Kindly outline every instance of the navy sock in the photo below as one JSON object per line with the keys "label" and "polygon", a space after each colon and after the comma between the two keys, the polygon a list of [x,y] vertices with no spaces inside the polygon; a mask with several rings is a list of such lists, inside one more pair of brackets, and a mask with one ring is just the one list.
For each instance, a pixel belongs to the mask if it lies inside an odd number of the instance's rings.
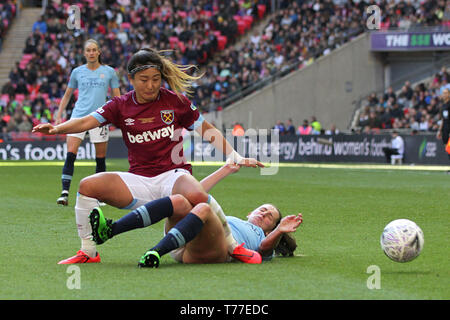
{"label": "navy sock", "polygon": [[167,217],[172,216],[173,212],[173,206],[171,201],[169,197],[165,197],[160,199],[149,202],[143,205],[132,211],[112,224],[112,232],[113,236],[121,233],[135,229],[140,228],[146,227],[159,221]]}
{"label": "navy sock", "polygon": [[74,171],[74,165],[77,155],[71,152],[67,152],[66,159],[63,167],[62,174],[62,190],[69,190],[72,178]]}
{"label": "navy sock", "polygon": [[101,158],[96,157],[96,173],[103,172],[107,171],[106,170],[106,164],[105,157]]}
{"label": "navy sock", "polygon": [[187,243],[192,240],[201,232],[203,226],[203,222],[196,214],[190,213],[177,223],[156,246],[149,250],[157,251],[160,256],[166,254],[175,249],[179,248],[183,246]]}

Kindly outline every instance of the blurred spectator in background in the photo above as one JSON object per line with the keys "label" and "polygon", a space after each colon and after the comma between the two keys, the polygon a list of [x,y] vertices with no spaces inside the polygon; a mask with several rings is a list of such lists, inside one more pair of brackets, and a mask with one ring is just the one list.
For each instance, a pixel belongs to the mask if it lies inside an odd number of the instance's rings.
{"label": "blurred spectator in background", "polygon": [[332,124],[329,130],[328,128],[325,132],[326,135],[336,135],[340,133],[335,124]]}
{"label": "blurred spectator in background", "polygon": [[312,130],[313,128],[312,134],[319,134],[321,133],[322,127],[321,123],[317,120],[315,116],[312,116],[311,119],[311,124]]}
{"label": "blurred spectator in background", "polygon": [[298,127],[298,134],[301,135],[307,135],[312,134],[313,129],[309,124],[308,120],[306,119],[305,118],[302,125]]}
{"label": "blurred spectator in background", "polygon": [[244,136],[245,132],[244,128],[243,127],[240,123],[236,123],[233,127],[232,134],[234,136]]}
{"label": "blurred spectator in background", "polygon": [[279,120],[278,120],[274,127],[271,129],[278,131],[279,135],[284,135],[286,133],[286,129],[283,123]]}
{"label": "blurred spectator in background", "polygon": [[397,161],[401,163],[403,158],[404,152],[404,142],[403,138],[399,135],[398,131],[394,130],[392,133],[391,147],[385,147],[384,146],[383,151],[385,154],[387,163],[395,164]]}
{"label": "blurred spectator in background", "polygon": [[[444,89],[441,96],[442,102],[440,114],[440,122],[436,137],[438,139],[442,139],[445,149],[448,154],[450,160],[450,89]],[[450,171],[447,172],[450,173]]]}
{"label": "blurred spectator in background", "polygon": [[295,126],[294,126],[291,118],[290,117],[287,121],[286,126],[286,135],[294,136],[296,135],[296,131]]}

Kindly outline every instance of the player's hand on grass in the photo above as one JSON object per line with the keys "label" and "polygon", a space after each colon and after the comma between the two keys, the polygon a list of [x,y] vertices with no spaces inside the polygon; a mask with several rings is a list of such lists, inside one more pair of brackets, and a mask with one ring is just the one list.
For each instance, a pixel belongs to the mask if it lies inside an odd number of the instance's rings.
{"label": "player's hand on grass", "polygon": [[49,123],[44,123],[46,124],[39,124],[34,127],[33,126],[32,133],[38,132],[48,135],[50,135],[57,134],[57,130],[56,127]]}
{"label": "player's hand on grass", "polygon": [[285,233],[295,232],[296,230],[300,225],[303,221],[302,214],[300,213],[296,215],[290,215],[285,217],[281,219],[280,223],[277,228],[280,232]]}

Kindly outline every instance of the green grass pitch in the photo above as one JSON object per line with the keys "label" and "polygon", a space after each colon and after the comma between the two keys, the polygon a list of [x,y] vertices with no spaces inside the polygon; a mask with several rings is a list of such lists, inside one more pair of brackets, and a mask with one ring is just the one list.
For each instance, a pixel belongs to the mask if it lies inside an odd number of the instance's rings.
{"label": "green grass pitch", "polygon": [[[162,238],[163,223],[123,234],[98,247],[103,263],[79,265],[80,289],[70,287],[70,278],[74,275],[67,265],[57,265],[58,261],[76,253],[80,244],[75,223],[74,208],[77,186],[80,179],[94,172],[94,163],[77,161],[68,207],[58,207],[55,202],[60,190],[61,164],[37,166],[33,162],[23,166],[10,166],[11,162],[0,162],[1,219],[0,228],[0,299],[158,299],[178,300],[229,299],[251,300],[368,299],[450,299],[449,252],[450,177],[441,171],[425,171],[378,169],[281,167],[275,176],[262,176],[257,169],[247,168],[221,182],[211,191],[227,214],[244,218],[248,212],[260,204],[270,202],[278,206],[284,215],[303,212],[304,222],[296,233],[298,247],[295,258],[278,258],[260,265],[247,265],[239,263],[204,265],[185,265],[177,263],[165,255],[159,269],[139,269],[136,264],[141,255]],[[387,223],[397,218],[407,218],[416,222],[424,231],[425,243],[421,256],[411,262],[402,264],[391,261],[382,252],[379,242],[381,232]],[[380,289],[369,289],[367,284],[373,274],[369,266],[375,266],[379,269]],[[108,170],[127,171],[127,160],[107,160]],[[194,175],[200,180],[217,168],[213,166],[194,166]],[[104,210],[106,216],[117,219],[128,212],[107,206]]]}

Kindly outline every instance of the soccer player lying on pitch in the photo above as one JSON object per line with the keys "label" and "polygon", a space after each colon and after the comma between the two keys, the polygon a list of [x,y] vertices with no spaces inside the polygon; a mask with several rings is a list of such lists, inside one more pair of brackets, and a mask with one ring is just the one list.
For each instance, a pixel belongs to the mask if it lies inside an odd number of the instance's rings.
{"label": "soccer player lying on pitch", "polygon": [[[210,205],[206,203],[201,203],[193,206],[181,195],[177,194],[152,201],[134,210],[115,222],[105,218],[100,208],[94,208],[90,215],[93,238],[98,245],[119,234],[128,231],[148,226],[157,222],[166,217],[165,230],[165,235],[159,243],[147,251],[140,259],[138,265],[142,267],[158,267],[162,256],[168,253],[178,262],[187,263],[219,263],[230,262],[234,258],[244,262],[257,264],[272,258],[276,248],[283,236],[295,231],[302,222],[302,214],[290,215],[282,218],[279,210],[271,204],[263,204],[248,214],[247,221],[231,216],[218,215],[212,211]],[[222,179],[239,170],[240,166],[228,163],[201,181],[202,185],[207,192]],[[253,250],[253,254],[245,257],[239,256],[239,250],[235,250],[233,256],[228,253],[226,237],[230,237],[248,249]]]}

